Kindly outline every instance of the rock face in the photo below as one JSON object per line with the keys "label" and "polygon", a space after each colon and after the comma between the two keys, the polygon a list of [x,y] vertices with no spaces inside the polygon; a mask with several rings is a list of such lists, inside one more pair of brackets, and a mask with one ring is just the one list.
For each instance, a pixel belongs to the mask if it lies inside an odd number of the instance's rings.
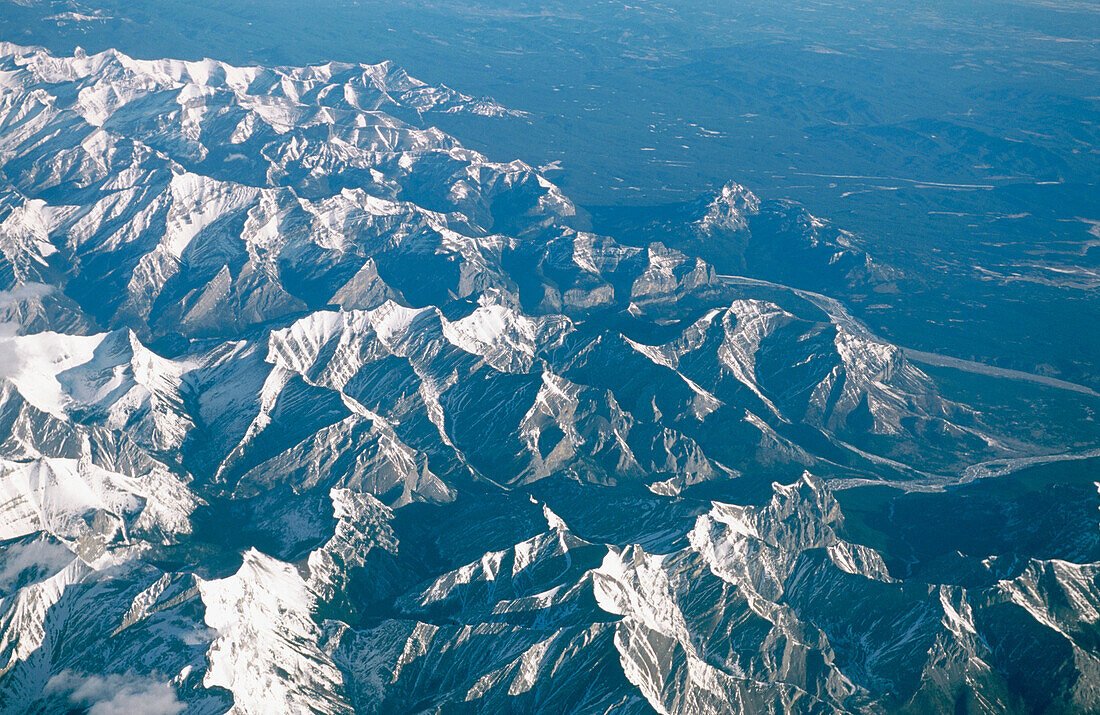
{"label": "rock face", "polygon": [[[493,102],[418,82],[390,64],[269,68],[130,58],[116,52],[65,57],[7,44],[0,47],[0,712],[39,712],[95,707],[164,712],[743,712],[1088,710],[1098,708],[1098,566],[1054,560],[984,561],[960,581],[898,578],[878,551],[849,539],[829,480],[929,489],[955,481],[975,462],[1039,455],[1043,447],[993,431],[976,410],[944,397],[932,379],[818,291],[824,281],[872,281],[884,269],[800,209],[767,205],[732,183],[662,242],[640,231],[621,240],[588,232],[564,193],[523,162],[495,163],[429,125],[436,112],[518,116]],[[756,238],[762,221],[800,253],[797,272]]]}

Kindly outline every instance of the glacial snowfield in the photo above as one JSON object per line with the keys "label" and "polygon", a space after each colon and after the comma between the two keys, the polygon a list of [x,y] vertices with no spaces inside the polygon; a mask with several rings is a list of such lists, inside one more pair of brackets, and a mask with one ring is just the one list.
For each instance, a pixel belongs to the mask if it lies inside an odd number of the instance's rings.
{"label": "glacial snowfield", "polygon": [[1010,429],[945,393],[934,379],[822,293],[890,281],[896,271],[861,250],[858,239],[785,202],[763,202],[732,181],[680,225],[619,237],[592,234],[570,198],[528,164],[492,162],[431,125],[440,113],[517,116],[491,100],[421,83],[391,64],[240,68],[213,61],[137,60],[117,52],[59,58],[37,48],[0,45],[0,712],[213,712],[1081,712],[1100,709],[1100,570],[1095,518],[1074,548],[1078,559],[958,553],[917,572],[888,565],[893,556],[855,539],[834,490],[859,484],[934,492],[965,482],[974,464],[1043,459],[1065,448]]}

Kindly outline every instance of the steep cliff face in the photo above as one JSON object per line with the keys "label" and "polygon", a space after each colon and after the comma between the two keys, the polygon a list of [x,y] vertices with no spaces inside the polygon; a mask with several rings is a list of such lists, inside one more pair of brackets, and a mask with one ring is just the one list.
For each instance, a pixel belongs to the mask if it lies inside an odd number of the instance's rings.
{"label": "steep cliff face", "polygon": [[[556,186],[523,162],[495,163],[430,125],[435,112],[515,115],[492,102],[417,82],[390,64],[270,68],[131,58],[116,52],[58,58],[38,49],[1,45],[0,62],[0,711],[16,712],[109,706],[170,712],[534,711],[639,712],[986,710],[1096,707],[1096,566],[1049,560],[987,565],[980,586],[898,579],[879,552],[848,539],[829,482],[941,489],[978,461],[1042,455],[1043,448],[993,430],[975,409],[945,398],[932,379],[808,282],[788,289],[768,266],[781,254],[753,236],[763,220],[828,281],[864,280],[881,267],[809,215],[765,205],[732,183],[664,242],[585,232],[575,207]],[[1050,676],[1041,689],[1016,675],[1038,667]]]}

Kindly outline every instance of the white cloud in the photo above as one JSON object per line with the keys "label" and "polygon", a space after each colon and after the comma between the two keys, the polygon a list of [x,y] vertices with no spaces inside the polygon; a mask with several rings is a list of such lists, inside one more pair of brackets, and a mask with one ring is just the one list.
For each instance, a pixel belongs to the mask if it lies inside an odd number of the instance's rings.
{"label": "white cloud", "polygon": [[168,684],[149,677],[135,674],[109,674],[105,676],[93,675],[80,676],[69,669],[49,679],[45,689],[46,694],[68,694],[69,703],[87,708],[88,715],[132,715],[137,712],[146,715],[178,715],[186,706],[177,699],[175,690]]}
{"label": "white cloud", "polygon": [[72,552],[62,544],[46,539],[40,539],[24,543],[16,542],[3,551],[3,557],[0,563],[0,596],[10,591],[21,577],[31,569],[35,570],[32,576],[36,579],[51,575],[68,565],[75,557]]}

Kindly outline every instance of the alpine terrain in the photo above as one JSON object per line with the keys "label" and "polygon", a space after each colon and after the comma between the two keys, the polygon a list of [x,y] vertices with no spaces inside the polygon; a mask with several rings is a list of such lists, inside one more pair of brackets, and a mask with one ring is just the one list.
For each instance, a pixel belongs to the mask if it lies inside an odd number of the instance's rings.
{"label": "alpine terrain", "polygon": [[412,78],[395,65],[232,66],[218,61],[137,60],[115,50],[59,56],[37,47],[0,44],[0,713],[193,713],[581,713],[1084,712],[1100,710],[1100,530],[1097,523],[1100,396],[1089,387],[892,345],[845,309],[847,299],[893,288],[909,272],[877,257],[860,239],[788,201],[762,200],[738,183],[659,213],[621,211],[594,219],[536,167],[491,159],[436,127],[454,119],[523,123],[521,111]]}

